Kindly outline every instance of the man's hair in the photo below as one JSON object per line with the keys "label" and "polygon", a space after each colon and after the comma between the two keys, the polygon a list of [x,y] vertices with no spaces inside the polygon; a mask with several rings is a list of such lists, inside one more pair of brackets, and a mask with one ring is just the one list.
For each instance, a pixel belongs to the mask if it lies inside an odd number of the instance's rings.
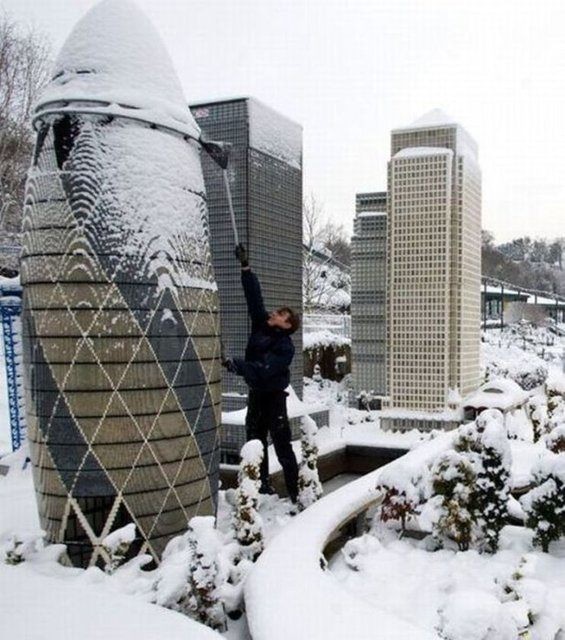
{"label": "man's hair", "polygon": [[285,313],[288,315],[288,319],[290,326],[289,333],[292,334],[298,330],[300,326],[300,318],[299,314],[295,312],[292,308],[284,306],[286,307],[280,307],[277,311],[280,313]]}

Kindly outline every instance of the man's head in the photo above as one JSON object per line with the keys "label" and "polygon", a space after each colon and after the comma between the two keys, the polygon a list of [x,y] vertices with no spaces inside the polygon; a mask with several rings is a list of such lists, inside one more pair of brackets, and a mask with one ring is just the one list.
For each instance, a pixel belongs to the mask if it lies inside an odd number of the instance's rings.
{"label": "man's head", "polygon": [[277,310],[270,312],[267,323],[270,327],[276,327],[284,330],[291,334],[295,332],[300,327],[300,317],[294,310],[288,307],[279,307]]}

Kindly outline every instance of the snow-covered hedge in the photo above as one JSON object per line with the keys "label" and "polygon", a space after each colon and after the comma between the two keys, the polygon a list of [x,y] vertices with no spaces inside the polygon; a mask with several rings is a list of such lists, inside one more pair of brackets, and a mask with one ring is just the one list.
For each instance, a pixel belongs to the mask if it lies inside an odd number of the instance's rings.
{"label": "snow-covered hedge", "polygon": [[534,543],[540,546],[544,552],[548,552],[550,543],[557,540],[565,535],[565,453],[556,453],[549,451],[541,457],[534,471],[534,481],[535,485],[520,501],[527,517],[527,526],[535,530]]}

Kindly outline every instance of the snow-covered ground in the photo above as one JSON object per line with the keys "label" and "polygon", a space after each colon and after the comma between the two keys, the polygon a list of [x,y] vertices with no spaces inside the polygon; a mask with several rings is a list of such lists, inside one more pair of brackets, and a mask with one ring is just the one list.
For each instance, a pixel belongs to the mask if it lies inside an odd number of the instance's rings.
{"label": "snow-covered ground", "polygon": [[[387,620],[400,619],[421,630],[422,637],[432,637],[439,627],[448,640],[494,640],[512,638],[529,611],[537,626],[530,628],[532,640],[563,640],[554,630],[564,625],[565,597],[565,544],[554,545],[549,555],[532,549],[530,532],[516,527],[505,527],[500,550],[495,555],[480,555],[474,551],[443,550],[432,554],[414,540],[364,537],[354,542],[332,561],[333,574],[344,590],[367,603],[374,603],[387,613]],[[157,593],[171,576],[171,572],[145,571],[136,560],[108,576],[95,567],[86,571],[62,566],[56,561],[61,549],[51,547],[29,554],[27,560],[15,567],[0,562],[0,589],[5,596],[0,603],[0,619],[4,628],[11,628],[10,640],[43,638],[48,628],[49,636],[79,634],[84,638],[118,637],[217,637],[179,612],[156,606]],[[304,403],[329,406],[329,423],[317,432],[320,455],[351,445],[365,445],[413,450],[437,438],[438,433],[396,433],[381,430],[378,411],[367,412],[347,407],[347,390],[342,383],[305,381]],[[6,476],[0,476],[0,547],[5,550],[13,539],[32,540],[40,535],[31,474],[24,447],[20,452],[2,458],[1,465],[11,468]],[[530,343],[519,332],[487,332],[482,348],[483,369],[494,362],[506,376],[527,368],[537,374],[543,366],[548,373],[560,371],[565,339],[539,332]],[[532,427],[522,410],[507,418],[512,457],[511,487],[524,488],[532,481],[532,469],[545,449],[543,442],[533,443]],[[289,502],[274,496],[260,496],[259,508],[267,550],[289,524],[298,521]],[[234,511],[235,495],[233,491],[220,492],[218,534],[228,539]],[[4,367],[0,366],[0,452],[10,450]],[[245,640],[249,637],[245,615],[235,621],[230,620],[224,636],[233,640]],[[516,500],[512,499],[509,512],[520,519],[524,513]],[[271,472],[279,468],[275,455],[271,455]],[[26,602],[26,616],[22,615],[21,602]],[[347,558],[354,546],[356,559]],[[512,589],[521,596],[513,601]],[[523,578],[512,578],[518,569]],[[178,562],[183,559],[179,542]],[[484,629],[494,624],[492,634]]]}
{"label": "snow-covered ground", "polygon": [[534,388],[540,384],[539,379],[551,371],[564,370],[565,346],[565,338],[554,333],[543,327],[535,328],[530,325],[518,323],[502,329],[492,329],[482,332],[481,355],[481,368],[483,376],[487,375],[494,377],[502,376],[511,378],[526,388]]}
{"label": "snow-covered ground", "polygon": [[[220,636],[184,615],[152,603],[175,582],[174,558],[166,570],[143,571],[136,559],[109,576],[96,567],[85,570],[61,566],[58,561],[63,546],[55,544],[28,554],[26,561],[14,566],[4,563],[5,552],[14,538],[38,544],[41,533],[36,507],[30,465],[26,464],[27,450],[25,446],[17,452],[2,459],[2,464],[10,470],[0,480],[0,589],[4,597],[0,601],[0,628],[9,629],[11,635],[1,637],[11,640],[42,640],[47,637],[96,639],[113,638],[140,640],[159,637],[169,640],[187,638],[197,640]],[[273,496],[260,496],[260,512],[266,544],[289,522],[295,510],[289,501]],[[234,490],[220,492],[218,530],[228,533],[233,515]],[[247,638],[245,617],[230,622],[225,637],[240,640]]]}
{"label": "snow-covered ground", "polygon": [[[492,555],[480,554],[473,550],[463,552],[445,549],[431,553],[425,549],[424,543],[409,539],[398,540],[396,535],[382,539],[369,534],[349,542],[331,563],[332,572],[346,589],[383,610],[428,632],[440,631],[442,638],[457,640],[516,640],[521,637],[539,640],[557,640],[565,628],[565,543],[555,547],[550,556],[532,548],[532,532],[519,527],[508,526],[503,530],[500,550]],[[530,635],[518,636],[531,625]]]}
{"label": "snow-covered ground", "polygon": [[139,585],[122,581],[119,576],[106,576],[98,567],[85,570],[61,566],[57,560],[65,548],[61,545],[52,545],[27,553],[26,561],[14,566],[4,562],[5,552],[14,537],[41,546],[38,540],[42,533],[39,524],[30,467],[26,462],[27,449],[25,445],[19,451],[2,459],[2,464],[10,468],[6,476],[0,478],[0,591],[0,619],[1,637],[7,640],[43,640],[47,638],[80,638],[86,640],[117,638],[121,640],[151,640],[155,638],[207,640],[219,637],[217,633],[183,615],[147,602],[145,597],[133,598],[128,593],[139,591]]}

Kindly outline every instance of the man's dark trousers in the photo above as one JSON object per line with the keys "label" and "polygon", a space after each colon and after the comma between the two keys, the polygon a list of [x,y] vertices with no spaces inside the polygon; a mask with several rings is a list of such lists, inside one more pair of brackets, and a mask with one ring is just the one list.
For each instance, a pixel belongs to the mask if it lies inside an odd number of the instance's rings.
{"label": "man's dark trousers", "polygon": [[291,445],[291,433],[286,406],[287,392],[278,390],[268,391],[250,389],[249,393],[246,423],[247,433],[247,440],[258,439],[263,443],[264,455],[260,471],[261,483],[263,487],[269,486],[268,435],[270,435],[278,458],[282,468],[290,498],[295,501],[298,491],[298,468],[295,455]]}

